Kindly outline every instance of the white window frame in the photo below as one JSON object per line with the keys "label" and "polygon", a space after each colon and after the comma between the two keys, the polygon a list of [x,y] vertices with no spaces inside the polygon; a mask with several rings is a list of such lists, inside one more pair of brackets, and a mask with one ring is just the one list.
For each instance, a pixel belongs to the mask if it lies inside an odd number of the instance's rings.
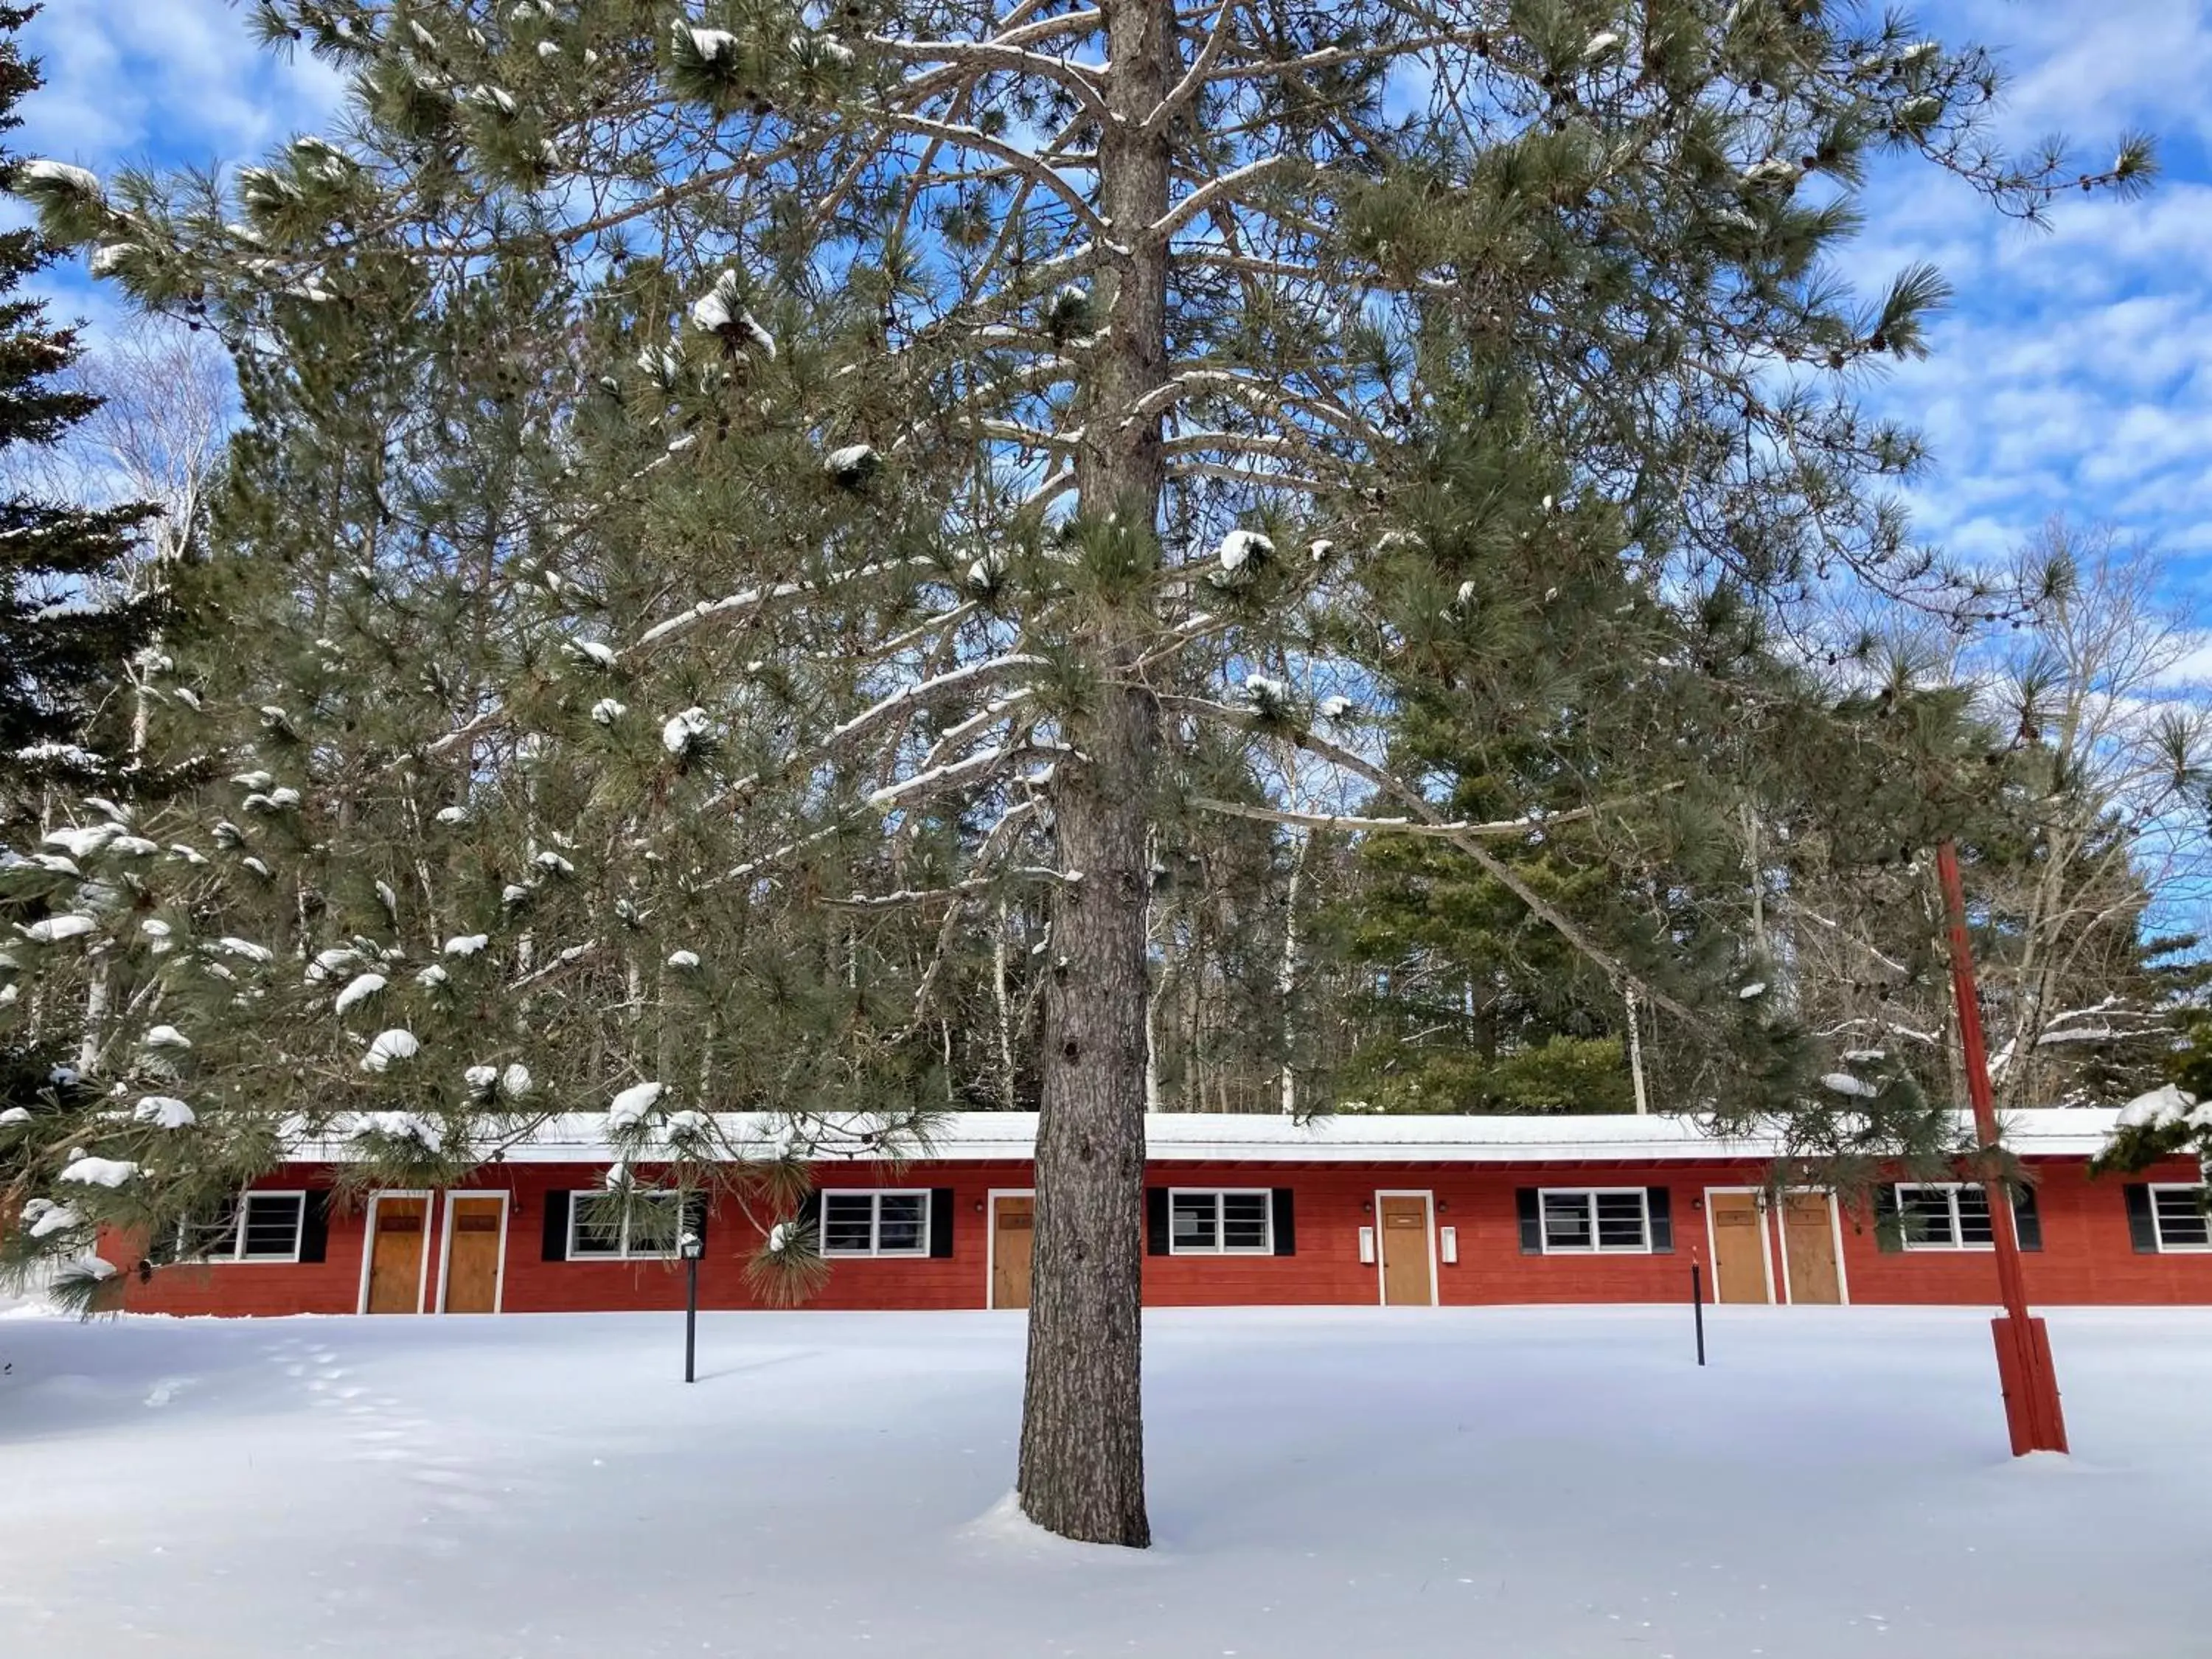
{"label": "white window frame", "polygon": [[[236,1213],[233,1223],[231,1253],[227,1255],[209,1254],[191,1259],[195,1264],[222,1265],[295,1265],[300,1263],[304,1243],[306,1206],[309,1195],[307,1189],[250,1189],[238,1195]],[[268,1254],[250,1255],[243,1255],[248,1205],[253,1199],[293,1198],[298,1200],[291,1252],[286,1255]],[[178,1237],[180,1255],[188,1249],[190,1222],[179,1222]]]}
{"label": "white window frame", "polygon": [[[1971,1188],[1986,1191],[1984,1183],[1964,1182],[1906,1182],[1893,1183],[1893,1196],[1898,1210],[1899,1242],[1905,1251],[1936,1253],[1968,1253],[1994,1250],[1994,1222],[1992,1214],[1992,1239],[1989,1242],[1965,1242],[1958,1194],[1963,1190]],[[1908,1191],[1940,1191],[1946,1194],[1950,1215],[1950,1239],[1947,1243],[1915,1241],[1905,1227],[1905,1193]]]}
{"label": "white window frame", "polygon": [[[1649,1188],[1643,1187],[1579,1187],[1576,1188],[1540,1188],[1538,1208],[1539,1236],[1542,1254],[1573,1255],[1653,1255],[1653,1235]],[[1638,1202],[1642,1223],[1642,1237],[1639,1245],[1605,1244],[1600,1239],[1596,1200],[1601,1195],[1634,1195]],[[1587,1245],[1553,1245],[1548,1234],[1547,1200],[1553,1195],[1586,1199],[1591,1243]]]}
{"label": "white window frame", "polygon": [[[921,1259],[930,1257],[933,1218],[933,1194],[929,1188],[853,1188],[821,1190],[817,1226],[818,1253],[827,1259]],[[832,1249],[829,1243],[828,1222],[830,1205],[832,1199],[869,1200],[869,1243],[867,1249],[845,1247]],[[882,1242],[881,1200],[885,1198],[916,1198],[921,1201],[918,1243],[914,1247],[883,1248]]]}
{"label": "white window frame", "polygon": [[[1173,1255],[1271,1256],[1275,1254],[1273,1188],[1170,1188],[1169,1192],[1169,1253]],[[1265,1237],[1261,1246],[1230,1245],[1225,1241],[1225,1201],[1229,1196],[1257,1196],[1261,1200]],[[1211,1198],[1213,1201],[1215,1243],[1211,1245],[1179,1245],[1175,1238],[1174,1215],[1177,1200],[1185,1198]]]}
{"label": "white window frame", "polygon": [[2201,1254],[2212,1250],[2212,1241],[2203,1243],[2169,1243],[2166,1241],[2157,1195],[2163,1192],[2179,1192],[2192,1194],[2201,1206],[2204,1188],[2204,1183],[2165,1182],[2149,1184],[2151,1213],[2154,1241],[2159,1253]]}
{"label": "white window frame", "polygon": [[[675,1191],[632,1193],[623,1205],[618,1251],[577,1250],[577,1242],[580,1217],[580,1200],[604,1202],[615,1195],[603,1188],[570,1190],[565,1258],[571,1261],[599,1262],[675,1260],[679,1257],[683,1227],[682,1195]],[[678,1225],[667,1249],[633,1249],[629,1231],[636,1204],[665,1201],[678,1205]]]}

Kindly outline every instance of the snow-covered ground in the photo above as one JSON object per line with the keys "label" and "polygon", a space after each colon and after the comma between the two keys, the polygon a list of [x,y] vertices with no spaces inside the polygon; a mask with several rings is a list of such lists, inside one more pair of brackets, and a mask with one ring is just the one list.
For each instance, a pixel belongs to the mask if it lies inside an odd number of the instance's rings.
{"label": "snow-covered ground", "polygon": [[1889,1653],[1951,1659],[2162,1659],[2203,1650],[2212,1623],[2212,1310],[2062,1310],[2050,1322],[2076,1455],[2015,1462],[2006,1455],[1987,1324],[1972,1310],[1723,1310],[1711,1317],[1712,1366],[1693,1368],[1684,1310],[1581,1310],[1164,1311],[1148,1319],[1151,1493],[1158,1547],[1142,1554],[1062,1545],[1006,1515],[1023,1350],[1018,1315],[732,1315],[703,1320],[700,1383],[680,1384],[680,1322],[660,1314],[428,1320],[0,1322],[0,1654],[40,1659],[663,1656],[1243,1656],[1255,1659],[1406,1653],[1524,1659],[1808,1659]]}

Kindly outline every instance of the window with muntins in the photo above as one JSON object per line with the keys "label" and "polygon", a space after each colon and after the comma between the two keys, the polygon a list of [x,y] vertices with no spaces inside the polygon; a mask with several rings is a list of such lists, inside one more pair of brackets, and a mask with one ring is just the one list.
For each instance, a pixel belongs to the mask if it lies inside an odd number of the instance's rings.
{"label": "window with muntins", "polygon": [[1650,1253],[1650,1197],[1645,1188],[1545,1190],[1540,1192],[1542,1247],[1545,1254],[1616,1253]]}
{"label": "window with muntins", "polygon": [[1900,1184],[1896,1189],[1898,1218],[1902,1243],[1907,1250],[1955,1250],[1993,1248],[1994,1237],[1986,1191],[1978,1184],[1954,1183]]}
{"label": "window with muntins", "polygon": [[930,1253],[929,1191],[825,1191],[820,1194],[820,1249],[823,1255],[844,1257],[926,1256]]}
{"label": "window with muntins", "polygon": [[298,1262],[301,1254],[306,1194],[251,1192],[212,1217],[184,1224],[179,1239],[181,1256],[211,1262]]}
{"label": "window with muntins", "polygon": [[1170,1195],[1170,1253],[1176,1255],[1273,1255],[1272,1191],[1264,1189],[1223,1190],[1172,1189]]}
{"label": "window with muntins", "polygon": [[573,1260],[662,1260],[675,1256],[682,1228],[681,1196],[674,1192],[633,1193],[624,1196],[599,1190],[574,1192],[570,1195],[568,1257]]}
{"label": "window with muntins", "polygon": [[2151,1212],[2158,1247],[2162,1251],[2197,1251],[2212,1249],[2212,1219],[2205,1211],[2206,1188],[2202,1185],[2157,1184],[2151,1186]]}

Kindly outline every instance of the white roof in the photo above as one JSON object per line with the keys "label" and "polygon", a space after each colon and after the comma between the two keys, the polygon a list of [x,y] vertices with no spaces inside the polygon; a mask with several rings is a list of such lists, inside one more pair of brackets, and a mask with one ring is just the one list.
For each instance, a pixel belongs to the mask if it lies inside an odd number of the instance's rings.
{"label": "white roof", "polygon": [[[1701,1118],[1680,1115],[1584,1115],[1553,1116],[1339,1115],[1301,1124],[1273,1114],[1148,1114],[1147,1152],[1153,1161],[1420,1164],[1699,1160],[1772,1158],[1786,1150],[1778,1132],[1726,1138],[1712,1135]],[[908,1162],[1025,1161],[1033,1155],[1037,1114],[966,1111],[938,1118],[926,1146],[906,1150]],[[2006,1146],[2022,1157],[2087,1157],[2102,1150],[2119,1115],[2117,1108],[2029,1109],[2002,1115]],[[509,1163],[601,1163],[611,1161],[603,1114],[556,1116],[497,1156]],[[738,1155],[764,1155],[784,1144],[792,1126],[773,1114],[722,1114],[714,1120],[719,1138]],[[830,1121],[823,1135],[800,1133],[816,1160],[879,1158],[873,1142],[859,1139],[876,1126],[873,1120],[857,1116]],[[345,1157],[343,1146],[328,1145],[301,1153],[309,1159]]]}

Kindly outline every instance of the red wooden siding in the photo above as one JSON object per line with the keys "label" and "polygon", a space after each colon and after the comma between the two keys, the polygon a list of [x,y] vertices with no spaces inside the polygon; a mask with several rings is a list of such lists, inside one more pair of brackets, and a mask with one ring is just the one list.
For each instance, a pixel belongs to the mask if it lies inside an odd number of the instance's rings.
{"label": "red wooden siding", "polygon": [[[1358,1239],[1378,1190],[1431,1191],[1436,1226],[1457,1230],[1457,1261],[1437,1266],[1437,1297],[1446,1304],[1671,1301],[1686,1297],[1690,1261],[1707,1248],[1702,1200],[1707,1187],[1756,1186],[1764,1170],[1755,1163],[1674,1162],[1575,1167],[1495,1164],[1151,1164],[1148,1186],[1291,1188],[1295,1194],[1296,1255],[1286,1256],[1146,1255],[1144,1294],[1149,1305],[1375,1304],[1379,1299],[1378,1267],[1359,1261]],[[2030,1298],[2043,1304],[2212,1303],[2212,1254],[2136,1255],[2131,1246],[2119,1179],[2091,1180],[2080,1158],[2037,1162],[2045,1249],[2025,1257]],[[833,1309],[980,1309],[988,1297],[987,1194],[1031,1184],[1026,1162],[823,1165],[817,1177],[825,1189],[872,1187],[949,1188],[954,1196],[950,1257],[838,1261],[812,1306]],[[681,1307],[682,1268],[663,1262],[545,1261],[541,1256],[547,1193],[600,1187],[604,1165],[515,1164],[487,1168],[465,1190],[509,1194],[501,1307],[509,1313]],[[324,1262],[167,1267],[138,1282],[138,1250],[119,1237],[102,1248],[126,1273],[126,1305],[134,1310],[183,1314],[353,1313],[360,1307],[367,1218],[360,1208],[331,1214]],[[1517,1188],[1662,1187],[1668,1190],[1675,1248],[1671,1255],[1525,1255],[1520,1249]],[[1993,1304],[1996,1278],[1990,1252],[1881,1252],[1867,1216],[1844,1214],[1842,1270],[1850,1302]],[[702,1307],[735,1310],[757,1305],[742,1271],[758,1239],[727,1200],[710,1217],[700,1279]],[[425,1310],[435,1310],[447,1208],[441,1194],[431,1217]],[[271,1174],[269,1188],[317,1186],[325,1172],[303,1166]],[[2195,1181],[2195,1166],[2179,1159],[2144,1179]]]}

